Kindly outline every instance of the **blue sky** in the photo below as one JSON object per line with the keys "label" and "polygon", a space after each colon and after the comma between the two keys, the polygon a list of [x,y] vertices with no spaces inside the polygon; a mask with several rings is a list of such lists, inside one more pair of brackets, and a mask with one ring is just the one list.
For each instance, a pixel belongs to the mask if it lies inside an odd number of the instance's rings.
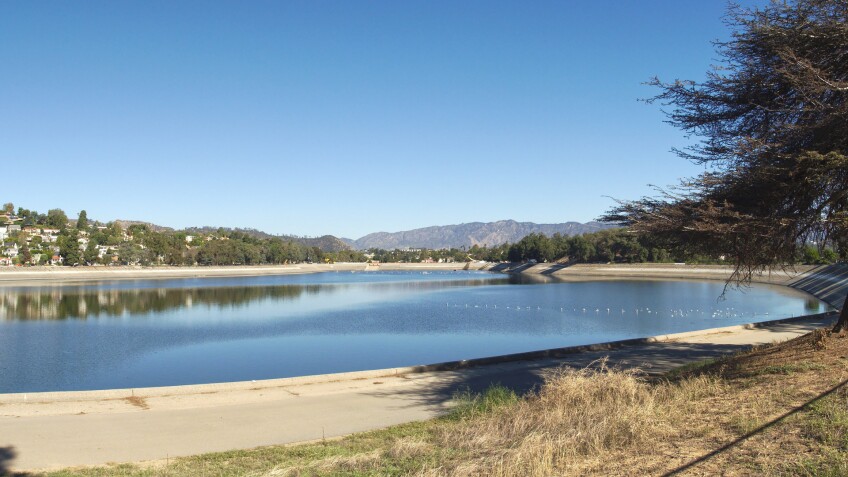
{"label": "blue sky", "polygon": [[700,79],[717,57],[710,41],[729,36],[722,19],[727,4],[717,1],[579,1],[421,1],[81,2],[0,2],[0,200],[42,212],[57,207],[74,216],[84,208],[91,219],[140,219],[172,227],[203,225],[257,228],[272,233],[316,236],[326,234],[356,238],[371,232],[406,230],[425,226],[505,219],[543,223],[593,220],[614,204],[607,196],[631,200],[652,192],[647,184],[668,185],[702,170],[669,152],[691,140],[664,122],[660,108],[636,101],[657,93],[643,83],[655,75],[663,79]]}

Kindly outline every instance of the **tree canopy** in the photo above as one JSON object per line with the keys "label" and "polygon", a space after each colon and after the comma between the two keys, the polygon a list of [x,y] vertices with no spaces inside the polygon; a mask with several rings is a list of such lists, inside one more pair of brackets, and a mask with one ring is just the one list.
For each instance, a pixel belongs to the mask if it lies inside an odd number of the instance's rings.
{"label": "tree canopy", "polygon": [[[680,80],[668,83],[655,78],[651,83],[662,91],[649,101],[663,104],[670,124],[701,140],[692,147],[677,151],[681,157],[707,165],[708,171],[654,197],[622,202],[603,219],[629,225],[633,230],[651,234],[656,240],[705,254],[725,253],[736,265],[733,279],[740,283],[750,280],[754,273],[791,263],[800,249],[813,242],[822,246],[835,244],[844,256],[848,247],[848,3],[844,0],[798,0],[789,2],[773,2],[764,7],[748,9],[732,6],[726,18],[733,31],[729,40],[715,44],[721,62],[712,68],[703,82]],[[838,329],[846,320],[844,306]]]}

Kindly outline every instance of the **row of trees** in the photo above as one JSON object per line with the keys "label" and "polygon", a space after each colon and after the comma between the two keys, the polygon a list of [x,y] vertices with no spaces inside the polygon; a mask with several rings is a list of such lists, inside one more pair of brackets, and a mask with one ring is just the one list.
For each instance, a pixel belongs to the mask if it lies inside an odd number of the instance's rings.
{"label": "row of trees", "polygon": [[119,245],[117,254],[119,263],[126,264],[209,265],[247,265],[301,263],[306,262],[363,261],[367,259],[362,253],[351,251],[326,252],[317,247],[311,247],[295,241],[275,237],[271,238],[261,238],[242,232],[219,229],[216,233],[206,236],[196,236],[189,240],[190,235],[183,231],[171,232],[158,232],[151,229],[146,225],[139,224],[128,227],[127,232],[130,240]]}
{"label": "row of trees", "polygon": [[[144,224],[132,224],[124,231],[117,222],[102,223],[90,221],[85,210],[81,211],[76,221],[70,221],[62,209],[52,209],[45,214],[22,208],[15,209],[13,203],[5,203],[2,210],[7,217],[14,217],[15,223],[25,227],[34,227],[38,229],[59,229],[55,243],[43,242],[39,235],[31,236],[25,233],[18,233],[10,239],[18,243],[20,251],[18,261],[22,263],[30,263],[32,257],[37,255],[41,257],[40,263],[44,263],[57,252],[65,265],[88,264],[109,264],[226,265],[244,265],[334,261],[364,261],[368,259],[363,253],[349,250],[326,252],[317,247],[306,245],[297,241],[274,237],[266,238],[238,231],[219,229],[213,233],[200,235],[191,240],[188,231],[157,231]],[[108,248],[108,253],[103,253],[103,247]],[[86,244],[82,249],[80,243]]]}
{"label": "row of trees", "polygon": [[[65,212],[60,209],[51,209],[45,214],[38,213],[37,211],[25,209],[19,207],[15,213],[14,203],[4,203],[2,211],[7,216],[16,216],[19,224],[24,227],[35,226],[39,226],[49,228],[61,229],[67,227],[69,220]],[[85,217],[85,211],[82,211],[82,216]]]}
{"label": "row of trees", "polygon": [[[555,234],[551,237],[541,234],[530,234],[514,244],[507,243],[493,247],[475,245],[468,249],[456,249],[430,250],[426,249],[406,250],[392,250],[370,249],[368,255],[381,262],[420,262],[425,260],[463,262],[469,260],[479,260],[491,262],[523,262],[528,261],[582,263],[638,263],[647,262],[666,263],[681,262],[703,264],[726,264],[726,256],[718,253],[709,255],[701,254],[682,246],[661,246],[647,234],[638,234],[624,228],[616,228],[583,235],[569,236]],[[797,253],[789,263],[794,264],[828,264],[847,259],[848,249],[837,249],[830,245],[807,244],[798,248]]]}
{"label": "row of trees", "polygon": [[[514,244],[507,244],[492,248],[473,247],[468,253],[476,259],[491,261],[508,261],[515,262],[535,260],[539,262],[600,263],[614,262],[629,263],[655,262],[660,263],[680,262],[706,264],[715,263],[725,263],[727,256],[719,251],[709,254],[690,249],[683,245],[669,244],[663,245],[650,235],[637,233],[625,228],[615,228],[584,235],[566,236],[558,234],[548,237],[543,234],[531,234]],[[837,249],[837,244],[806,244],[798,248],[796,253],[787,263],[820,264],[832,263],[848,258],[848,248]]]}
{"label": "row of trees", "polygon": [[[665,243],[648,233],[637,233],[625,228],[612,229],[576,236],[530,234],[516,243],[489,247],[474,245],[470,249],[414,250],[392,250],[372,249],[365,252],[346,250],[330,252],[279,237],[263,238],[244,232],[220,229],[209,235],[194,238],[184,231],[156,231],[144,224],[130,225],[125,232],[118,223],[112,222],[105,225],[89,222],[85,211],[81,211],[72,228],[61,209],[53,209],[44,216],[19,208],[18,218],[28,217],[43,221],[44,227],[59,226],[61,230],[55,245],[65,264],[119,264],[214,265],[247,265],[313,262],[421,262],[427,260],[442,262],[464,262],[470,260],[523,262],[522,261],[585,263],[621,262],[626,263],[657,262],[724,263],[725,256],[719,252],[708,254],[684,246]],[[818,246],[808,244],[799,246],[789,263],[824,264],[846,259],[847,249],[834,245]],[[17,237],[23,262],[28,263],[33,255],[41,256],[42,263],[53,254],[52,245],[41,241],[39,236],[28,239],[22,235]],[[84,234],[88,239],[86,246],[80,249],[80,239]],[[111,252],[103,254],[99,249],[107,246]],[[11,204],[6,204],[5,210],[12,209]]]}

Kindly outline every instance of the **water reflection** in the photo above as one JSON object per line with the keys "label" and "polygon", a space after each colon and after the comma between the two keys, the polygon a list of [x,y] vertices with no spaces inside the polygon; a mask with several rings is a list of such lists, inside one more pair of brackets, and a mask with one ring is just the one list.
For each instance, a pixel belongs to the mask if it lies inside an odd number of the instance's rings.
{"label": "water reflection", "polygon": [[419,273],[334,273],[298,276],[104,282],[77,286],[0,288],[0,393],[154,386],[270,378],[431,363],[716,327],[824,311],[826,306],[808,295],[783,287],[755,286],[746,290],[729,292],[723,301],[717,301],[723,290],[723,282],[665,281],[616,281],[564,283],[549,277],[508,276],[475,272]]}
{"label": "water reflection", "polygon": [[280,302],[300,300],[304,295],[330,295],[348,290],[353,286],[361,287],[364,294],[382,294],[408,291],[423,292],[451,287],[464,287],[508,283],[509,278],[493,279],[480,279],[417,281],[404,281],[384,283],[335,283],[224,287],[174,288],[93,288],[89,286],[40,288],[35,290],[21,289],[0,289],[0,321],[14,321],[84,319],[94,317],[107,317],[145,315],[202,306],[217,308],[249,307],[252,303],[266,301]]}

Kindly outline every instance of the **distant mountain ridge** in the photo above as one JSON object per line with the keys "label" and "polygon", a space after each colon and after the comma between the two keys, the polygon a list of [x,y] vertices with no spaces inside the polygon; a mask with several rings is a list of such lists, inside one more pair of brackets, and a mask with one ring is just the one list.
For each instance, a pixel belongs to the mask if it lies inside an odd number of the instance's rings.
{"label": "distant mountain ridge", "polygon": [[568,236],[594,232],[614,227],[613,226],[594,221],[585,223],[573,222],[554,224],[539,224],[528,222],[517,222],[512,219],[486,223],[478,222],[441,226],[434,226],[392,233],[380,232],[369,234],[356,240],[341,239],[354,248],[362,251],[370,248],[387,249],[425,248],[434,249],[470,247],[474,245],[491,247],[507,243],[515,243],[531,233],[544,234],[548,236],[558,233]]}
{"label": "distant mountain ridge", "polygon": [[[239,232],[261,239],[279,238],[296,242],[311,247],[317,247],[326,252],[332,252],[351,249],[360,250],[375,248],[388,250],[414,248],[443,249],[469,247],[474,245],[491,247],[507,243],[515,243],[531,233],[543,234],[550,237],[556,233],[569,236],[595,232],[614,226],[594,221],[585,223],[571,222],[552,224],[538,224],[530,222],[518,222],[514,220],[503,220],[489,223],[477,222],[440,226],[434,226],[392,233],[386,232],[371,233],[355,240],[327,235],[319,237],[301,237],[290,235],[273,235],[256,229],[217,227],[188,227],[181,230],[190,233],[212,234],[219,230]],[[124,229],[133,224],[144,224],[156,231],[174,231],[173,228],[161,226],[147,222],[127,220],[116,220]]]}

